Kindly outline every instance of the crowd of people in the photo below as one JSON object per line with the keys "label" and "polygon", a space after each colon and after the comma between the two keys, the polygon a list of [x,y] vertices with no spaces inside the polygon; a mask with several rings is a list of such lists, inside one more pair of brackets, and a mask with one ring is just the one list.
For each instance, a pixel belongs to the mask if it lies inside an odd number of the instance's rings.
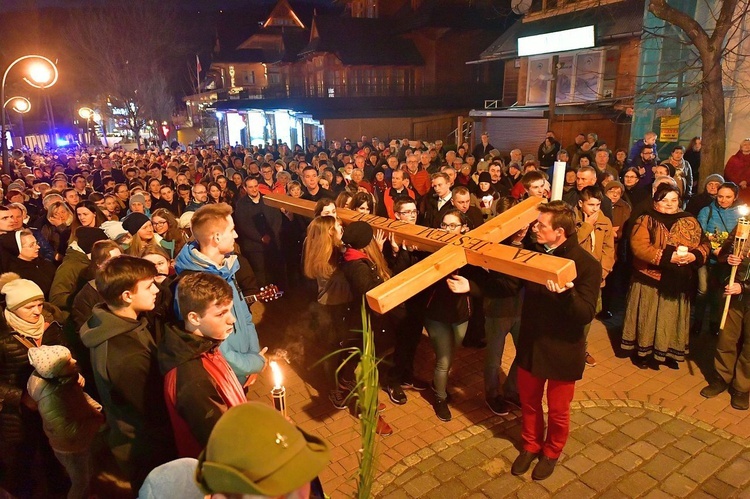
{"label": "crowd of people", "polygon": [[[722,175],[700,176],[701,138],[671,149],[663,162],[656,158],[656,134],[648,133],[629,150],[611,151],[595,133],[581,134],[565,149],[550,130],[534,155],[514,149],[505,157],[484,133],[474,149],[467,142],[448,149],[439,141],[358,139],[289,147],[285,143],[251,147],[179,146],[128,151],[92,148],[42,152],[17,151],[1,180],[4,203],[0,207],[0,291],[3,311],[0,339],[0,486],[20,498],[36,493],[27,473],[42,459],[49,490],[67,489],[68,497],[85,497],[95,465],[91,461],[92,442],[101,435],[134,494],[151,494],[175,476],[195,475],[204,493],[323,494],[316,476],[328,461],[327,445],[247,401],[246,390],[268,364],[248,304],[264,286],[315,288],[310,329],[331,354],[358,342],[363,294],[426,257],[426,253],[361,221],[343,225],[336,210],[347,209],[459,234],[472,230],[530,196],[549,198],[554,170],[564,168],[563,199],[540,204],[538,220],[503,243],[574,260],[577,276],[572,282],[536,284],[468,264],[383,315],[372,313],[373,330],[393,335],[395,344],[382,385],[393,404],[406,405],[410,390],[432,390],[436,418],[451,421],[450,371],[455,349],[463,344],[485,348],[485,398],[489,411],[504,416],[513,404],[521,408],[523,449],[511,471],[521,475],[539,458],[531,477],[540,480],[551,475],[568,436],[570,403],[586,366],[597,366],[586,340],[593,318],[611,319],[618,298],[627,294],[620,351],[642,369],[678,368],[689,353],[690,335],[719,334],[714,374],[700,394],[711,398],[729,389],[733,408],[747,411],[750,386],[750,341],[740,342],[746,333],[744,293],[750,292],[748,246],[737,255],[732,250],[741,201],[750,197],[750,140],[744,140]],[[322,364],[331,403],[339,410],[351,405],[356,363],[343,354],[328,356]],[[278,454],[272,465],[241,449],[233,450],[226,423],[233,413],[238,421],[268,420],[265,426],[244,425],[250,439]],[[425,329],[435,354],[433,380],[423,381],[414,376],[415,355]],[[316,202],[311,218],[273,207],[263,201],[270,192]],[[516,346],[516,359],[503,370],[502,360],[508,335]],[[718,330],[724,296],[733,296],[725,329]],[[741,266],[735,285],[724,285],[731,267]],[[549,413],[545,437],[542,402],[546,384]],[[377,433],[387,435],[394,431],[381,416]],[[311,466],[289,469],[296,459],[308,459]]]}

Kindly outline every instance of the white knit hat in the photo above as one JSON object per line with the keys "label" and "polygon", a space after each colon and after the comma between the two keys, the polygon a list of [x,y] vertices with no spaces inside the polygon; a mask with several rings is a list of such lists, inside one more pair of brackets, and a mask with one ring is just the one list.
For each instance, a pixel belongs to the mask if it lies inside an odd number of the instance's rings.
{"label": "white knit hat", "polygon": [[56,377],[60,369],[69,363],[71,357],[71,353],[68,348],[61,345],[46,345],[38,347],[30,348],[28,352],[29,363],[34,367],[40,376],[47,379]]}
{"label": "white knit hat", "polygon": [[21,279],[19,275],[14,273],[5,273],[0,276],[0,292],[5,295],[6,307],[9,311],[14,311],[22,306],[39,299],[44,300],[44,295],[40,287],[32,281],[25,279]]}

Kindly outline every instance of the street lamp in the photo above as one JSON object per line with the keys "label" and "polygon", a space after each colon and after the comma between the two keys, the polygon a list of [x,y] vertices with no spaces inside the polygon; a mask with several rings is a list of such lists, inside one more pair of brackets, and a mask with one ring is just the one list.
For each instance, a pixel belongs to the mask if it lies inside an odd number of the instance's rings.
{"label": "street lamp", "polygon": [[[43,56],[37,55],[27,55],[18,58],[9,65],[5,71],[0,86],[0,102],[6,103],[5,96],[5,86],[7,77],[11,69],[17,64],[23,61],[31,61],[26,70],[27,75],[23,79],[27,84],[40,89],[47,88],[53,85],[57,82],[59,75],[56,65],[49,59]],[[2,151],[3,168],[6,174],[10,174],[10,169],[6,139],[6,127],[5,108],[4,106],[0,114],[1,121],[0,132],[0,147]]]}
{"label": "street lamp", "polygon": [[9,98],[3,103],[2,110],[3,115],[5,115],[5,111],[8,106],[11,105],[10,109],[19,114],[20,125],[22,142],[25,141],[25,136],[23,118],[23,114],[28,113],[31,109],[31,102],[26,97],[20,96],[14,96]]}

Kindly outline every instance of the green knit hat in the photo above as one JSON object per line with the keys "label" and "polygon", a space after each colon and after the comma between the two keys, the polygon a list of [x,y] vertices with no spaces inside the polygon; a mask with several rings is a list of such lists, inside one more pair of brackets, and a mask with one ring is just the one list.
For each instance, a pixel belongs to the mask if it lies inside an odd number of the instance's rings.
{"label": "green knit hat", "polygon": [[279,412],[268,406],[257,402],[249,402],[231,408],[219,419],[211,433],[205,450],[201,453],[196,473],[196,481],[205,494],[222,493],[253,494],[274,497],[287,494],[298,489],[315,478],[327,465],[330,460],[330,452],[324,440],[308,434],[285,419]]}

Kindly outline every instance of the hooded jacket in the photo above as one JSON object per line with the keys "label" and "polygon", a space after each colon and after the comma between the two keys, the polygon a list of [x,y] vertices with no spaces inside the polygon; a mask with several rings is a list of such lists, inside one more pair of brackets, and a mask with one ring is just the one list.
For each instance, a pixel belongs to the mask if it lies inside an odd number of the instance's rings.
{"label": "hooded jacket", "polygon": [[49,439],[51,447],[56,451],[69,452],[82,452],[89,448],[93,440],[104,421],[104,417],[101,413],[101,406],[88,396],[77,382],[78,374],[52,379],[46,379],[42,377],[35,371],[30,377],[27,384],[27,390],[30,396],[38,405],[38,411],[42,418],[45,433]]}
{"label": "hooded jacket", "polygon": [[89,257],[80,248],[74,241],[68,248],[62,263],[58,268],[54,276],[49,293],[49,301],[56,306],[65,311],[69,311],[72,306],[73,298],[77,293],[86,283],[90,278],[86,271],[90,263]]}
{"label": "hooded jacket", "polygon": [[[175,270],[179,274],[186,272],[207,272],[221,277],[229,283],[233,292],[233,301],[232,312],[236,319],[234,332],[223,342],[220,348],[222,353],[242,384],[244,384],[248,376],[261,371],[265,364],[265,360],[260,354],[260,345],[249,307],[245,302],[236,277],[240,265],[237,256],[232,254],[227,257],[221,267],[206,258],[199,250],[198,243],[194,241],[185,245],[179,254],[175,262]],[[177,296],[175,296],[175,306],[177,306]]]}
{"label": "hooded jacket", "polygon": [[120,317],[111,312],[106,303],[94,306],[91,317],[81,329],[80,334],[83,344],[90,349],[94,378],[104,409],[109,428],[108,443],[118,461],[132,464],[133,470],[129,477],[142,480],[153,467],[174,458],[174,445],[167,418],[162,389],[163,385],[156,358],[156,345],[147,327],[147,321],[144,317],[137,320]]}
{"label": "hooded jacket", "polygon": [[702,191],[699,193],[692,196],[687,204],[685,210],[697,218],[703,208],[711,204],[714,200],[715,196],[708,193],[706,187],[709,182],[717,182],[721,184],[724,184],[724,179],[721,175],[715,174],[710,174],[702,182]]}
{"label": "hooded jacket", "polygon": [[175,325],[171,324],[165,328],[164,338],[158,349],[158,358],[160,369],[164,376],[164,395],[180,457],[197,457],[205,447],[212,429],[220,417],[230,408],[247,401],[243,390],[231,368],[219,350],[220,341],[192,334]]}

